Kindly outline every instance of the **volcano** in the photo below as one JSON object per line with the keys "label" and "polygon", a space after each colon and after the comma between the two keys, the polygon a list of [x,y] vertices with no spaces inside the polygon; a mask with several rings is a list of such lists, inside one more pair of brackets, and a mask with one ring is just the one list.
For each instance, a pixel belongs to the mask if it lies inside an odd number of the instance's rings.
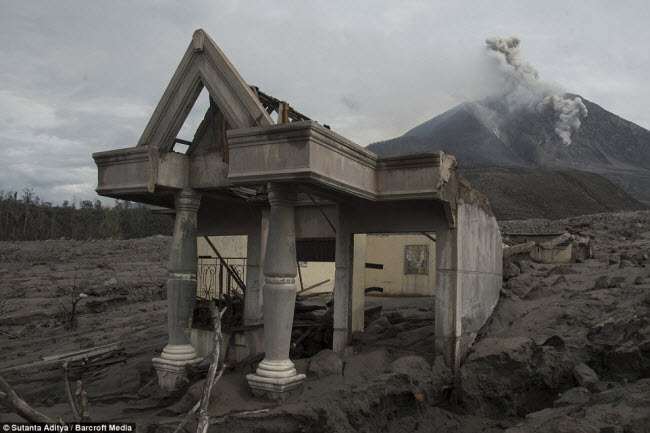
{"label": "volcano", "polygon": [[[575,169],[596,173],[606,178],[640,201],[650,204],[650,131],[620,117],[581,97],[588,113],[570,136],[570,144],[566,144],[556,132],[557,114],[551,110],[522,108],[510,108],[504,98],[491,98],[459,105],[415,127],[399,137],[369,145],[368,149],[378,154],[392,154],[440,149],[457,156],[461,168],[497,167],[513,167],[550,170]],[[579,96],[566,93],[565,98],[573,99]]]}

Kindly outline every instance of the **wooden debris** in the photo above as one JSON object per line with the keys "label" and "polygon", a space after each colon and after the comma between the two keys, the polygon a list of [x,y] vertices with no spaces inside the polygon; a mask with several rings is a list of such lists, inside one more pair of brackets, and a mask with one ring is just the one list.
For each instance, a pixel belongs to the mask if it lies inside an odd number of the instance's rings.
{"label": "wooden debris", "polygon": [[105,345],[58,354],[40,357],[44,361],[56,361],[61,360],[72,361],[84,359],[102,355],[120,350],[122,347],[122,342],[116,342]]}
{"label": "wooden debris", "polygon": [[333,327],[333,305],[330,293],[297,298],[294,314],[293,331],[291,345],[291,356],[296,358],[313,356],[325,347],[331,346]]}
{"label": "wooden debris", "polygon": [[68,362],[68,368],[71,369],[87,368],[93,366],[113,363],[122,361],[127,358],[121,358],[108,361],[103,361],[113,356],[122,353],[123,350],[121,341],[101,346],[69,352],[41,357],[42,360],[26,364],[22,364],[4,368],[0,372],[1,373],[30,370],[53,370],[59,367],[60,362],[64,361]]}
{"label": "wooden debris", "polygon": [[64,361],[61,365],[62,369],[62,376],[63,378],[65,395],[74,418],[75,422],[81,422],[81,417],[78,409],[73,397],[70,387],[68,376],[68,367],[67,369],[68,362]]}
{"label": "wooden debris", "polygon": [[73,397],[71,390],[68,375],[69,371],[68,366],[68,361],[61,362],[61,365],[63,374],[64,390],[72,413],[76,422],[87,422],[91,421],[88,409],[88,397],[86,392],[83,387],[83,384],[81,380],[77,380],[75,394]]}
{"label": "wooden debris", "polygon": [[77,386],[75,394],[76,400],[81,418],[81,422],[90,422],[91,420],[89,413],[88,406],[88,397],[86,391],[84,390],[82,380],[77,380]]}

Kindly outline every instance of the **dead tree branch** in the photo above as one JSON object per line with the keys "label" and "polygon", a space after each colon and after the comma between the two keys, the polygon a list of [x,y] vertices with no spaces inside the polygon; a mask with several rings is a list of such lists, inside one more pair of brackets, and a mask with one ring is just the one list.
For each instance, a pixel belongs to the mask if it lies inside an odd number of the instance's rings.
{"label": "dead tree branch", "polygon": [[187,414],[173,433],[178,433],[185,425],[188,421],[190,417],[200,409],[200,417],[197,432],[207,432],[210,423],[207,414],[207,410],[209,403],[209,399],[212,388],[221,377],[227,366],[225,363],[217,373],[218,364],[221,354],[221,348],[223,337],[221,327],[221,320],[226,311],[226,306],[220,312],[215,304],[211,303],[210,307],[215,329],[215,343],[212,354],[212,361],[210,366],[205,384],[203,397]]}
{"label": "dead tree branch", "polygon": [[76,312],[77,303],[88,296],[79,292],[79,287],[76,282],[77,280],[78,268],[76,268],[72,287],[70,290],[70,297],[71,309],[69,309],[53,291],[39,278],[39,281],[46,289],[59,303],[63,309],[64,316],[66,323],[70,329],[76,329],[77,325]]}
{"label": "dead tree branch", "polygon": [[44,423],[53,424],[58,422],[50,418],[34,409],[21,399],[9,384],[0,375],[0,401],[4,406],[13,411],[27,421],[31,423]]}
{"label": "dead tree branch", "polygon": [[69,315],[70,313],[68,309],[65,305],[56,295],[43,281],[38,278],[40,283],[45,287],[47,291],[49,291],[52,296],[57,300],[62,307],[66,315]]}
{"label": "dead tree branch", "polygon": [[226,362],[217,376],[218,365],[220,357],[223,338],[221,326],[221,319],[228,308],[224,308],[220,312],[215,303],[210,303],[210,307],[214,324],[215,332],[215,343],[212,355],[212,361],[208,373],[208,377],[205,383],[204,392],[199,411],[199,422],[197,428],[197,433],[206,433],[210,424],[209,421],[208,409],[210,396],[213,386],[223,373]]}

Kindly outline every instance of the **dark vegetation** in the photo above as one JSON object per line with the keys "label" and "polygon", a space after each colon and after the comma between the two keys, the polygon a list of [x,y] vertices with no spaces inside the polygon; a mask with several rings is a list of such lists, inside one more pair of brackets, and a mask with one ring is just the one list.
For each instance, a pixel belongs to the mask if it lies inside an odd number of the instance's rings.
{"label": "dark vegetation", "polygon": [[60,206],[43,201],[29,188],[25,188],[21,194],[14,191],[0,192],[0,240],[7,241],[42,240],[67,238],[76,240],[99,239],[125,239],[146,237],[158,234],[171,235],[173,227],[173,220],[167,216],[152,214],[147,206],[118,200],[113,207],[104,206],[98,199],[94,202],[87,200],[76,202],[64,201]]}

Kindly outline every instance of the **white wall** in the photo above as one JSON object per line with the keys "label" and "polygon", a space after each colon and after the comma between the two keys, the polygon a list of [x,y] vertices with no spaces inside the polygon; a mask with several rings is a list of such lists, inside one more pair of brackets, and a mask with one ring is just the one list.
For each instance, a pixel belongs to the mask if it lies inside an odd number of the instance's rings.
{"label": "white wall", "polygon": [[[435,292],[436,244],[422,234],[392,234],[388,235],[378,234],[367,235],[366,252],[366,262],[384,265],[382,269],[365,268],[365,283],[366,287],[378,286],[384,289],[383,295],[402,296],[433,296]],[[408,245],[426,245],[428,249],[428,274],[405,274],[404,263],[405,247]]]}

